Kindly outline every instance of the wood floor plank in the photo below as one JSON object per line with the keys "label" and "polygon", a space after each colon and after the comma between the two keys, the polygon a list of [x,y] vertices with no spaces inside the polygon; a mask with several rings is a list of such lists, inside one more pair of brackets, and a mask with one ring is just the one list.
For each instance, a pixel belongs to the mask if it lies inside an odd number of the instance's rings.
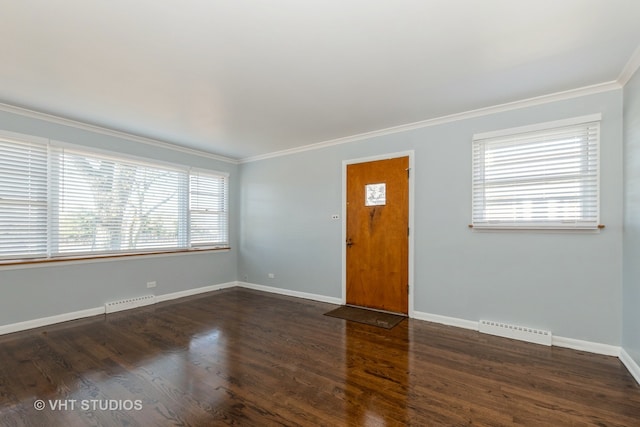
{"label": "wood floor plank", "polygon": [[[209,425],[362,426],[640,426],[640,388],[617,358],[520,342],[408,318],[390,330],[324,316],[334,305],[235,288],[128,311],[26,331],[0,337],[0,426],[205,426]],[[75,409],[51,407],[57,401],[76,401]],[[139,402],[139,409],[124,408],[122,402]],[[38,398],[47,405],[40,411],[33,407]],[[116,407],[107,410],[100,406],[115,403]],[[92,403],[94,407],[81,407],[80,403]]]}

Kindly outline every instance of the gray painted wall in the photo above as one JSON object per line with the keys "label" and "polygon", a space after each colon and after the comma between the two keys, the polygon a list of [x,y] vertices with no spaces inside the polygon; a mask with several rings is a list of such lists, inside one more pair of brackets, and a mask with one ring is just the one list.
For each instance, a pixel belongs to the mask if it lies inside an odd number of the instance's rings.
{"label": "gray painted wall", "polygon": [[[623,204],[622,147],[622,90],[618,90],[424,128],[240,165],[236,165],[8,113],[0,112],[0,128],[134,155],[230,172],[231,251],[95,262],[67,263],[21,268],[0,267],[0,326],[101,306],[107,301],[147,294],[146,281],[157,280],[157,295],[239,280],[290,290],[341,298],[342,256],[341,221],[331,220],[331,214],[342,214],[342,161],[406,150],[415,150],[415,311],[473,320],[490,319],[552,330],[555,335],[615,345],[621,345],[622,317],[622,208]],[[607,227],[601,234],[512,232],[488,233],[470,232],[471,135],[477,133],[601,112],[603,116],[602,132],[601,217]]]}
{"label": "gray painted wall", "polygon": [[[235,218],[231,217],[230,238],[232,250],[224,253],[212,252],[152,257],[139,257],[98,262],[58,263],[34,266],[14,267],[0,267],[0,326],[103,306],[106,302],[153,293],[159,295],[172,293],[205,286],[235,281],[237,276],[237,228]],[[230,173],[230,212],[237,212],[237,165],[177,151],[135,142],[6,112],[0,112],[0,129],[48,138],[137,156],[221,171]],[[146,289],[146,281],[157,280],[157,288]]]}
{"label": "gray painted wall", "polygon": [[[622,146],[622,89],[399,133],[243,164],[240,168],[240,239],[239,280],[291,290],[340,298],[342,282],[342,222],[331,220],[331,215],[342,213],[342,161],[400,151],[415,150],[415,311],[471,320],[488,319],[551,330],[554,335],[620,346],[622,325],[622,205],[623,201]],[[573,117],[602,112],[601,145],[601,222],[607,225],[602,233],[476,232],[469,231],[471,190],[471,136],[476,133]],[[277,276],[273,279],[268,278],[269,272]]]}
{"label": "gray painted wall", "polygon": [[636,72],[634,76],[626,85],[624,91],[624,160],[625,166],[624,213],[623,308],[623,323],[622,346],[635,362],[640,365],[640,72]]}

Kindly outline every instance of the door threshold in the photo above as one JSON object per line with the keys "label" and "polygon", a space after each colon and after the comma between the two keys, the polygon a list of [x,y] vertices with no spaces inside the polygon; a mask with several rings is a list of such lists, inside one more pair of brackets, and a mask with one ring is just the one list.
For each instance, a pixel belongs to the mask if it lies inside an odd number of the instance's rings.
{"label": "door threshold", "polygon": [[406,313],[395,312],[379,309],[364,306],[360,306],[352,304],[343,304],[346,306],[356,308],[364,309],[378,312],[388,314],[396,315],[400,316],[409,317]]}

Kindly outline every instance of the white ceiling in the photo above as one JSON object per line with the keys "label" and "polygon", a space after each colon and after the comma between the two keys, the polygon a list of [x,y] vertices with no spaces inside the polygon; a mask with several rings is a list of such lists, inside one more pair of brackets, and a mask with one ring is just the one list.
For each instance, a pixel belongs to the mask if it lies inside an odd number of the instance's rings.
{"label": "white ceiling", "polygon": [[201,150],[240,159],[443,116],[616,80],[640,43],[640,0],[126,0],[0,0],[0,102]]}

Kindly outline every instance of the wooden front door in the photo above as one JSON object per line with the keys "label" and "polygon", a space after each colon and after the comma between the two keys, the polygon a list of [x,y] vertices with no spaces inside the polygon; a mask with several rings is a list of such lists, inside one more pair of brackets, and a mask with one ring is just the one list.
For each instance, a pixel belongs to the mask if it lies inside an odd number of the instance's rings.
{"label": "wooden front door", "polygon": [[346,304],[408,314],[408,206],[409,199],[408,180],[409,157],[402,157],[392,159],[347,165],[346,250]]}

